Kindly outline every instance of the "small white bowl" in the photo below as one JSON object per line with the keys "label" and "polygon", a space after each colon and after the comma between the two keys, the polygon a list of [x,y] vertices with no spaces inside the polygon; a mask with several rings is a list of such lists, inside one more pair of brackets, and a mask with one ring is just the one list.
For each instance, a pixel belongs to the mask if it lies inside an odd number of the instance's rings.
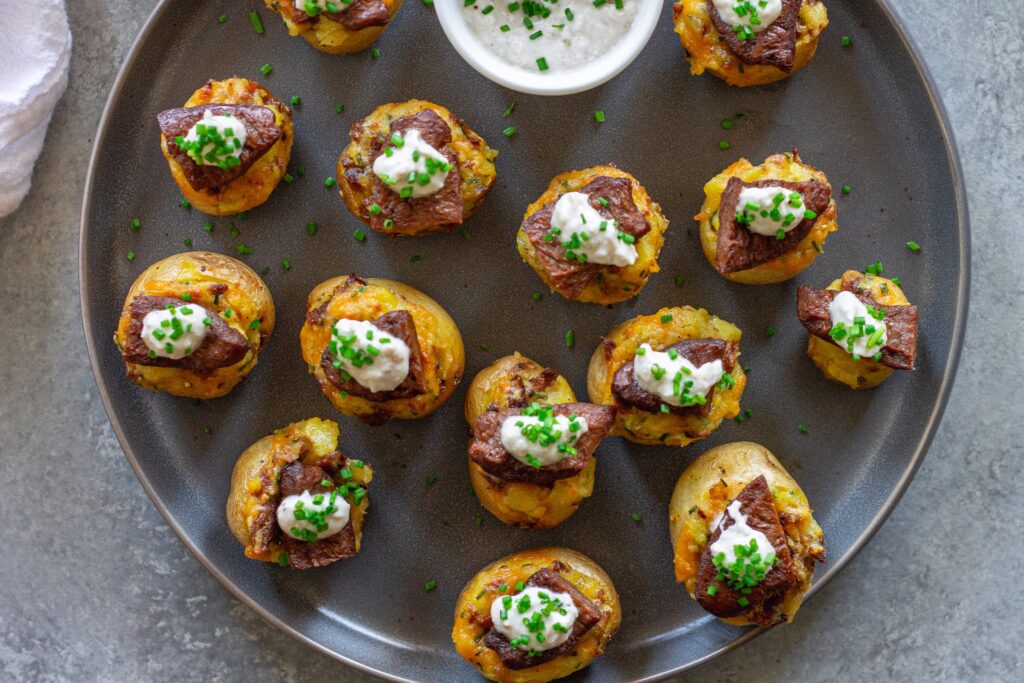
{"label": "small white bowl", "polygon": [[631,27],[615,48],[600,58],[573,70],[541,72],[531,71],[515,66],[493,53],[477,38],[466,22],[462,0],[435,0],[434,5],[439,20],[448,39],[465,61],[478,72],[490,80],[512,90],[536,95],[569,95],[589,90],[610,80],[632,63],[648,42],[660,18],[664,0],[637,0],[640,4]]}

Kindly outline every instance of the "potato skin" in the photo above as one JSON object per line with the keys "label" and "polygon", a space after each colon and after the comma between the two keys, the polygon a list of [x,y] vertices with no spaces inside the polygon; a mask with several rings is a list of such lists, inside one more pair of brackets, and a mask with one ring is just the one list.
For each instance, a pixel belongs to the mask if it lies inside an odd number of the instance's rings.
{"label": "potato skin", "polygon": [[[655,202],[635,177],[613,165],[600,165],[584,169],[566,172],[553,178],[545,192],[525,210],[524,221],[549,203],[556,202],[563,194],[576,191],[599,177],[625,178],[631,181],[633,201],[649,226],[651,231],[635,242],[639,258],[633,265],[621,268],[606,266],[597,278],[586,287],[575,300],[603,304],[613,304],[637,296],[652,275],[660,270],[657,261],[669,223],[662,213],[660,205]],[[535,247],[521,226],[517,234],[517,248],[523,261],[530,265],[553,292],[557,291],[552,284],[548,275],[540,264]]]}
{"label": "potato skin", "polygon": [[[788,591],[778,610],[791,621],[811,584],[816,563],[825,559],[824,534],[814,519],[807,499],[799,485],[769,450],[754,442],[735,442],[710,449],[687,467],[678,480],[669,503],[669,527],[673,548],[676,580],[684,584],[691,597],[695,597],[697,570],[700,556],[713,530],[711,525],[746,485],[762,474],[766,477],[781,518],[800,584]],[[737,625],[749,625],[755,622],[746,615],[722,620]]]}
{"label": "potato skin", "polygon": [[[460,189],[464,204],[463,219],[467,221],[482,204],[496,179],[494,160],[498,153],[464,122],[456,117],[446,108],[428,101],[415,99],[399,103],[388,103],[379,106],[366,117],[352,126],[350,132],[351,141],[343,151],[338,161],[337,176],[341,195],[352,214],[369,226],[369,208],[374,179],[371,162],[375,150],[389,138],[392,121],[429,109],[434,111],[449,125],[452,135],[452,145],[461,179]],[[388,230],[379,230],[385,234],[414,235],[447,230],[445,226],[436,225],[413,229],[395,227]],[[347,172],[358,170],[356,179],[351,180]]]}
{"label": "potato skin", "polygon": [[[854,359],[846,350],[833,343],[809,334],[808,339],[807,354],[827,378],[856,390],[871,388],[879,385],[893,374],[894,369],[868,358]],[[871,296],[880,304],[888,306],[911,305],[901,288],[890,280],[880,276],[865,274],[855,271],[847,271],[842,277],[832,282],[827,289],[839,292],[843,278],[861,278],[861,282],[869,286]]]}
{"label": "potato skin", "polygon": [[[202,373],[180,368],[148,366],[126,362],[128,378],[148,390],[165,392],[178,396],[205,399],[217,398],[226,394],[255,367],[259,354],[269,340],[275,325],[275,309],[269,288],[255,272],[236,259],[212,252],[185,252],[165,258],[152,264],[138,276],[127,294],[114,338],[115,343],[122,352],[126,345],[132,299],[140,295],[179,297],[186,292],[191,295],[190,301],[220,314],[226,323],[244,335],[252,347],[249,353],[237,364]],[[208,285],[223,284],[228,286],[227,292],[216,297],[208,291]],[[257,320],[259,324],[255,329],[251,327]]]}
{"label": "potato skin", "polygon": [[746,65],[734,56],[720,36],[711,19],[706,0],[677,0],[673,6],[674,27],[686,52],[692,75],[699,75],[707,71],[733,86],[743,87],[767,84],[785,79],[806,66],[815,53],[820,35],[828,25],[828,13],[822,0],[803,0],[798,19],[796,49],[793,69],[789,72],[767,65]]}
{"label": "potato skin", "polygon": [[187,108],[208,104],[246,104],[267,107],[274,111],[277,125],[282,129],[282,137],[240,177],[213,191],[193,189],[188,182],[180,165],[170,154],[165,137],[161,133],[161,148],[170,168],[172,176],[186,199],[198,210],[211,215],[224,216],[246,211],[265,202],[286,173],[293,142],[294,129],[291,109],[258,83],[242,78],[233,77],[220,81],[211,80],[195,91],[183,106]]}
{"label": "potato skin", "polygon": [[[325,281],[315,287],[308,299],[307,314],[327,303],[325,321],[318,325],[310,322],[308,316],[300,332],[301,351],[309,371],[317,380],[323,392],[339,412],[357,417],[369,424],[380,424],[390,418],[415,419],[430,414],[445,402],[461,381],[464,372],[465,356],[463,342],[457,326],[448,314],[438,303],[422,292],[408,285],[392,280],[368,278],[364,281],[354,276],[339,276]],[[320,359],[330,340],[333,322],[341,318],[369,321],[394,310],[407,310],[413,317],[421,350],[426,358],[423,369],[428,392],[411,398],[377,402],[342,393],[336,386],[330,383],[320,365]]]}
{"label": "potato skin", "polygon": [[[832,188],[824,173],[804,163],[795,150],[791,153],[776,154],[766,158],[762,164],[755,166],[745,159],[738,160],[713,178],[704,187],[705,199],[700,212],[693,218],[699,222],[701,243],[705,257],[717,272],[718,213],[722,194],[730,178],[737,177],[746,183],[767,179],[797,182],[815,180]],[[825,241],[829,234],[838,230],[836,201],[833,196],[827,210],[818,217],[807,236],[791,251],[753,268],[731,273],[719,274],[732,281],[744,284],[762,285],[779,283],[791,279],[808,268],[823,250]]]}
{"label": "potato skin", "polygon": [[375,42],[389,26],[405,0],[383,0],[389,10],[390,19],[387,25],[370,27],[356,31],[349,30],[337,22],[330,20],[318,20],[306,25],[293,23],[284,5],[290,4],[295,0],[264,0],[269,11],[280,15],[291,37],[300,36],[316,49],[329,54],[355,53],[365,49]]}
{"label": "potato skin", "polygon": [[[567,548],[545,547],[515,553],[487,565],[470,580],[459,596],[455,610],[455,622],[452,635],[458,653],[468,662],[476,666],[486,678],[503,683],[542,683],[564,677],[587,666],[604,651],[621,623],[621,607],[619,597],[609,576],[593,560],[578,552]],[[485,630],[474,617],[478,615],[489,619],[491,603],[501,595],[497,585],[513,586],[520,581],[525,581],[534,573],[557,560],[571,568],[565,577],[604,613],[604,618],[582,637],[574,651],[544,664],[516,671],[505,668],[496,652],[483,646],[481,638]]]}
{"label": "potato skin", "polygon": [[[468,460],[470,479],[473,489],[481,503],[495,516],[505,523],[527,529],[537,529],[554,527],[567,519],[576,511],[583,500],[591,495],[595,481],[596,457],[592,457],[589,463],[578,475],[559,480],[551,487],[522,482],[506,482],[490,475],[472,459]],[[512,401],[522,397],[517,390],[516,376],[527,386],[530,380],[540,376],[544,370],[543,366],[517,353],[500,358],[476,375],[469,387],[465,403],[465,417],[471,427],[478,417],[492,407],[498,410],[507,409]],[[531,395],[530,400],[545,405],[576,402],[576,397],[567,380],[560,374],[550,386],[540,393]]]}
{"label": "potato skin", "polygon": [[[226,507],[226,518],[233,535],[245,548],[245,556],[267,562],[283,562],[284,548],[274,543],[267,554],[257,553],[250,544],[250,528],[262,506],[276,493],[277,480],[290,455],[302,444],[308,442],[311,447],[302,459],[304,463],[312,465],[338,448],[339,427],[334,421],[311,418],[289,425],[255,442],[240,455],[233,469]],[[369,505],[369,495],[365,495],[357,505],[351,496],[347,499],[351,506],[350,514],[357,552],[361,546],[362,528]],[[353,481],[365,487],[372,481],[373,471],[369,464],[363,463],[363,467],[351,467]]]}
{"label": "potato skin", "polygon": [[[714,338],[739,343],[742,333],[736,326],[701,309],[685,306],[664,308],[651,315],[641,315],[618,325],[602,340],[591,357],[588,372],[588,391],[591,402],[619,407],[612,432],[638,444],[684,446],[710,435],[725,420],[736,416],[740,409],[740,401],[746,382],[746,375],[739,361],[731,372],[736,384],[730,389],[716,388],[712,396],[712,407],[708,417],[667,413],[650,413],[631,406],[620,405],[612,393],[612,381],[616,371],[635,357],[635,349],[645,342],[656,348],[663,348],[688,339]],[[670,322],[662,322],[661,317],[671,315]]]}

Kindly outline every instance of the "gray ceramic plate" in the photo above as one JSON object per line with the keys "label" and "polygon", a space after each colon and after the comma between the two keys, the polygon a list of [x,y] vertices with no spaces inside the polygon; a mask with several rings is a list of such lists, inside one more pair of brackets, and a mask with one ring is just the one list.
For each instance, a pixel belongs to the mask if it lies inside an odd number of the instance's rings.
{"label": "gray ceramic plate", "polygon": [[[611,574],[624,600],[624,623],[606,655],[585,674],[587,681],[649,680],[694,666],[754,636],[705,615],[674,581],[665,510],[672,486],[684,466],[710,445],[753,439],[772,449],[803,485],[827,534],[829,562],[818,571],[815,589],[828,581],[877,530],[909,482],[937,427],[955,372],[967,308],[968,231],[962,183],[949,130],[919,58],[884,2],[830,0],[831,25],[811,66],[786,83],[755,89],[733,90],[712,77],[690,77],[668,13],[640,59],[607,87],[561,100],[514,95],[476,75],[449,47],[431,10],[410,0],[378,45],[382,55],[328,56],[287,35],[280,21],[264,11],[265,35],[254,34],[245,10],[197,0],[163,1],[147,24],[119,76],[99,129],[86,190],[81,243],[81,288],[87,341],[101,396],[125,452],[155,504],[191,551],[236,596],[286,632],[349,664],[398,680],[478,680],[476,672],[456,656],[449,638],[454,601],[463,584],[485,563],[516,550],[547,544],[571,546],[591,556]],[[753,368],[744,401],[754,417],[742,424],[727,422],[708,440],[683,450],[639,447],[611,438],[602,447],[595,495],[559,529],[530,533],[503,526],[482,509],[468,488],[462,403],[468,379],[493,359],[516,350],[560,370],[584,396],[586,362],[600,335],[622,320],[672,304],[701,305],[744,329],[743,362]],[[459,323],[468,351],[465,385],[431,418],[371,428],[336,414],[306,372],[297,344],[306,295],[323,278],[351,272],[406,281],[438,299]],[[199,404],[130,386],[111,338],[127,287],[149,263],[183,249],[186,236],[199,248],[232,253],[242,242],[253,249],[244,260],[265,275],[278,307],[278,329],[251,377],[226,398]],[[382,102],[427,98],[449,107],[500,150],[498,182],[482,210],[468,223],[469,233],[396,240],[372,233],[364,243],[352,238],[359,225],[324,179],[332,176],[350,124]],[[344,451],[372,462],[377,472],[363,552],[324,570],[296,573],[245,559],[222,516],[231,466],[242,449],[277,427],[314,415],[340,419]],[[530,295],[543,287],[515,253],[514,234],[523,211],[557,172],[610,161],[637,175],[672,221],[658,273],[637,300],[609,308],[571,303],[549,293],[537,304]],[[237,74],[260,80],[282,99],[300,95],[292,167],[306,173],[235,225],[242,235],[233,239],[225,219],[208,235],[201,213],[183,208],[158,146],[157,111],[180,105],[203,81]],[[791,283],[766,287],[735,286],[714,273],[700,253],[694,221],[705,181],[741,155],[754,160],[793,147],[852,194],[839,198],[840,231],[811,269]],[[875,391],[853,393],[825,380],[804,355],[805,333],[793,314],[795,288],[801,282],[823,286],[847,268],[860,268],[880,258],[923,311],[918,371],[898,374]],[[562,344],[567,329],[575,330],[575,349]],[[908,239],[924,245],[919,255],[906,250]],[[608,114],[602,126],[591,117],[599,107]],[[730,132],[719,127],[726,116],[738,121]],[[520,132],[509,140],[501,131],[514,123]],[[501,113],[515,99],[516,111],[506,120]],[[315,237],[305,231],[311,219],[320,225]]]}

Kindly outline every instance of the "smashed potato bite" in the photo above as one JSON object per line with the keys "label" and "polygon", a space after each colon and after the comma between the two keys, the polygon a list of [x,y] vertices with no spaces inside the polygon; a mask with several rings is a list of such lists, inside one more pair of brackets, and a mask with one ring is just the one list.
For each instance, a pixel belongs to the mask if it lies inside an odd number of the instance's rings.
{"label": "smashed potato bite", "polygon": [[[414,419],[429,415],[446,401],[462,379],[465,360],[463,341],[454,321],[437,302],[413,287],[396,281],[347,275],[332,278],[317,285],[309,296],[305,322],[300,333],[302,355],[325,395],[339,411],[373,425],[379,425],[391,418]],[[402,340],[409,350],[405,373],[398,384],[385,389],[360,385],[356,358],[367,358],[365,354],[353,352],[350,359],[337,335],[339,321],[373,324],[376,330],[390,331],[389,340]],[[353,341],[362,344],[372,356],[370,348],[383,349],[380,336],[370,345],[353,336]]]}
{"label": "smashed potato bite", "polygon": [[[791,621],[811,584],[816,563],[825,561],[824,535],[800,486],[767,448],[753,442],[737,442],[716,447],[707,451],[685,469],[676,484],[669,506],[669,523],[676,579],[706,609],[730,624],[768,626]],[[716,533],[720,518],[735,516],[726,509],[736,501],[740,501],[737,512],[747,516],[754,528],[766,534],[780,560],[747,595],[730,593],[730,587],[714,566],[709,567],[708,545],[722,536]]]}
{"label": "smashed potato bite", "polygon": [[[236,106],[241,109],[234,114],[251,115],[249,120],[243,118],[250,129],[249,137],[258,143],[256,149],[243,149],[243,160],[249,155],[255,158],[244,172],[236,178],[230,168],[221,169],[215,165],[199,164],[178,148],[173,138],[180,134],[184,138],[190,124],[203,122],[197,116],[194,122],[181,109],[161,113],[161,148],[170,168],[172,176],[186,199],[197,209],[207,214],[220,216],[237,214],[263,204],[285,175],[290,156],[294,136],[292,113],[290,108],[257,83],[243,78],[232,77],[221,81],[211,80],[195,91],[183,106],[183,110],[206,108],[217,114],[231,113],[229,108]],[[264,109],[268,112],[266,121],[254,120]],[[215,174],[225,175],[230,179],[220,183]],[[179,112],[180,116],[163,119],[164,115]],[[178,134],[169,139],[167,134],[173,130]],[[214,105],[229,105],[227,109],[220,109]],[[185,124],[176,127],[177,121]]]}
{"label": "smashed potato bite", "polygon": [[[742,43],[734,43],[735,33],[729,36],[729,27],[721,25],[725,32],[724,36],[716,24],[712,3],[707,0],[677,0],[673,6],[674,27],[687,54],[692,75],[699,75],[707,71],[731,85],[741,87],[769,84],[786,78],[805,67],[814,55],[820,35],[828,25],[827,9],[821,0],[783,0],[783,16],[779,18],[787,26],[770,28],[763,32],[768,40],[776,44],[752,45],[749,54]],[[743,55],[736,52],[738,46]]]}
{"label": "smashed potato bite", "polygon": [[[502,683],[544,683],[567,676],[590,665],[606,648],[621,623],[622,613],[619,597],[609,576],[593,560],[574,550],[564,548],[546,547],[515,553],[487,565],[469,581],[458,598],[452,635],[457,652],[488,679]],[[579,614],[568,634],[568,640],[560,646],[530,656],[528,646],[512,647],[509,639],[492,625],[491,614],[494,603],[509,597],[517,597],[531,587],[569,594]]]}
{"label": "smashed potato bite", "polygon": [[[178,396],[207,399],[224,396],[252,371],[275,326],[275,308],[269,289],[259,276],[244,264],[230,257],[210,252],[188,252],[170,256],[151,265],[138,276],[127,295],[113,340],[125,359],[128,378],[145,389],[165,392]],[[171,307],[185,315],[194,314],[207,331],[200,345],[194,349],[179,349],[183,354],[174,353],[174,315],[167,316]],[[146,318],[151,321],[163,313],[168,325],[146,334]]]}
{"label": "smashed potato bite", "polygon": [[[791,279],[808,268],[823,250],[827,236],[838,230],[836,205],[827,176],[822,172],[803,162],[795,152],[772,155],[756,166],[745,159],[739,159],[704,185],[705,201],[695,219],[699,222],[701,245],[708,262],[724,277],[738,283],[759,285],[779,283]],[[819,198],[815,208],[821,209],[813,219],[800,221],[792,232],[781,240],[751,233],[730,218],[728,236],[719,232],[722,222],[720,211],[724,194],[734,177],[745,186],[781,181],[790,188],[802,191],[805,203],[809,198]],[[748,263],[758,264],[747,268]],[[731,206],[736,205],[734,196]]]}
{"label": "smashed potato bite", "polygon": [[320,11],[319,3],[306,3],[301,0],[264,0],[269,11],[280,15],[290,35],[300,36],[316,49],[329,54],[355,53],[364,50],[377,40],[390,24],[403,4],[403,0],[337,0],[338,12],[318,11],[311,15],[304,10],[305,4],[315,4]]}
{"label": "smashed potato bite", "polygon": [[[501,472],[490,473],[470,455],[468,462],[471,484],[480,502],[503,523],[531,529],[549,528],[562,523],[576,511],[583,500],[592,494],[595,479],[596,459],[592,456],[577,473],[550,481],[532,481],[525,477],[509,480],[500,476]],[[516,352],[499,359],[476,375],[468,389],[465,405],[465,417],[471,428],[487,411],[502,411],[533,405],[576,404],[576,397],[566,379],[551,368],[545,368]]]}
{"label": "smashed potato bite", "polygon": [[[660,208],[636,178],[612,165],[602,165],[564,173],[553,178],[545,192],[527,208],[517,236],[517,247],[521,257],[552,290],[571,300],[608,304],[616,303],[637,296],[652,275],[660,270],[657,260],[669,225]],[[586,216],[579,211],[566,209],[577,192],[587,197],[583,211],[592,212],[590,225],[585,225]],[[581,224],[575,226],[554,224],[562,219],[563,213],[573,221],[580,215]],[[591,250],[584,242],[594,245],[607,236],[609,244]]]}
{"label": "smashed potato bite", "polygon": [[[368,488],[373,476],[372,467],[361,460],[348,458],[338,451],[339,427],[334,421],[312,418],[291,424],[257,441],[240,455],[233,469],[226,509],[228,525],[238,542],[244,546],[246,557],[297,569],[319,567],[354,556],[361,548],[363,526],[369,505]],[[289,498],[301,500],[312,496],[305,506],[310,513],[325,512],[323,521],[301,515],[292,520],[295,527],[282,528],[281,521],[288,518]],[[348,519],[329,519],[332,513]],[[299,531],[300,521],[304,517],[308,521]],[[332,529],[330,522],[338,522]],[[326,509],[316,509],[326,504]]]}
{"label": "smashed potato bite", "polygon": [[[687,306],[664,308],[652,315],[641,315],[618,325],[603,338],[591,357],[587,378],[591,402],[618,407],[614,433],[640,444],[684,446],[708,436],[726,419],[734,418],[740,412],[740,401],[746,382],[746,375],[739,361],[739,344],[742,334],[736,326],[701,309]],[[687,405],[672,405],[637,384],[635,368],[637,358],[651,353],[637,354],[644,343],[653,351],[672,353],[688,360],[699,367],[719,359],[723,372],[720,379],[704,397],[679,402]],[[671,389],[682,397],[686,379],[677,383],[670,373],[666,378],[672,382]]]}
{"label": "smashed potato bite", "polygon": [[[442,106],[423,100],[410,100],[405,102],[384,104],[351,126],[349,143],[339,158],[337,172],[340,193],[350,211],[373,229],[389,234],[414,235],[450,230],[468,220],[482,204],[496,179],[494,160],[498,153],[467,125]],[[417,171],[412,182],[406,180],[404,173],[400,177],[378,176],[373,169],[381,156],[405,163],[404,168]],[[416,152],[416,158],[402,159],[403,152]],[[404,143],[417,135],[416,146]]]}
{"label": "smashed potato bite", "polygon": [[[895,369],[913,370],[917,340],[917,308],[910,303],[900,286],[880,275],[866,274],[851,270],[845,272],[841,278],[834,280],[825,290],[829,292],[852,291],[878,306],[876,310],[887,311],[880,324],[888,327],[889,339],[878,353],[878,359],[868,356],[857,358],[832,340],[810,333],[806,353],[828,379],[855,389],[864,389],[876,387],[890,377]],[[804,290],[814,291],[802,286],[798,292],[798,316],[803,306]]]}

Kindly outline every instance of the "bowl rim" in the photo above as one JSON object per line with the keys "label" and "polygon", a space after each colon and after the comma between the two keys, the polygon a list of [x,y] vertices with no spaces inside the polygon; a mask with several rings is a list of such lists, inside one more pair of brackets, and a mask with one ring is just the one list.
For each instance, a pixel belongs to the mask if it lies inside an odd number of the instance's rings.
{"label": "bowl rim", "polygon": [[467,24],[461,4],[453,0],[434,0],[435,14],[448,40],[463,60],[484,77],[508,89],[528,94],[554,96],[577,94],[597,87],[612,79],[628,67],[640,54],[649,41],[661,18],[664,0],[641,0],[632,25],[616,46],[604,56],[582,67],[564,71],[534,72],[513,65],[489,50],[475,35]]}

